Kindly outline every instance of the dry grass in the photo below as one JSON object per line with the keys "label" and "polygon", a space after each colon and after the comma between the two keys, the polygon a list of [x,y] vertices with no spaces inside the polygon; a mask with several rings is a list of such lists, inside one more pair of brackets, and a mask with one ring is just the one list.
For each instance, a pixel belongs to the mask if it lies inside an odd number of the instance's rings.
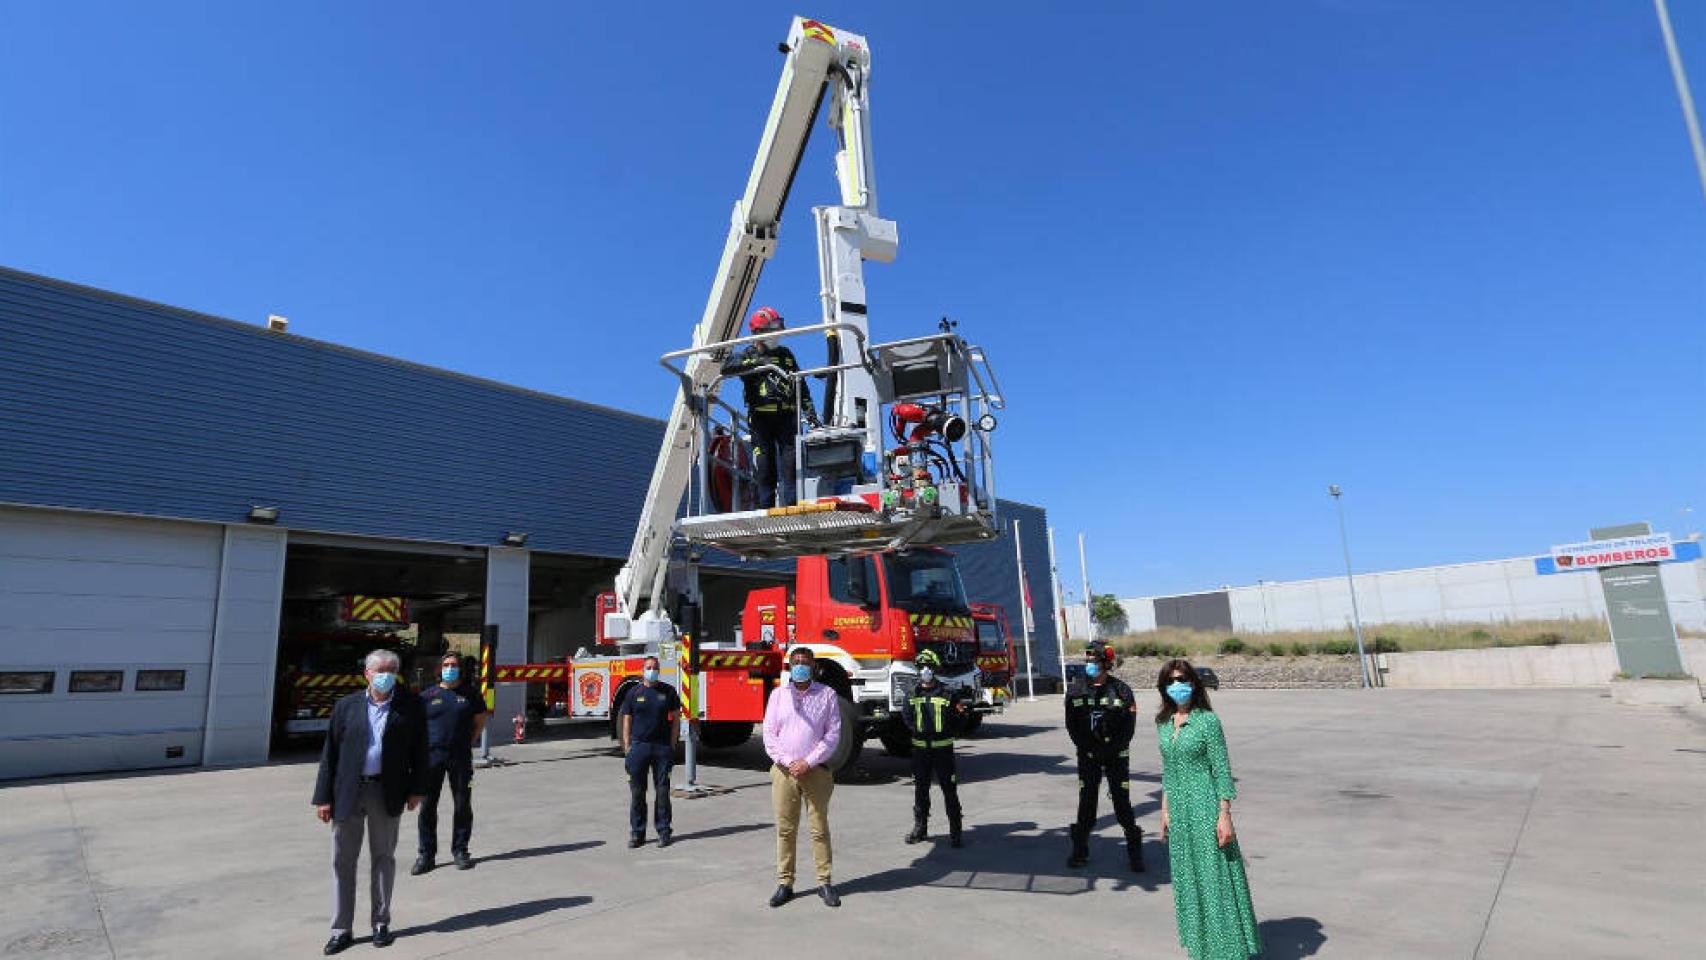
{"label": "dry grass", "polygon": [[[1364,643],[1371,652],[1467,649],[1571,643],[1609,642],[1604,622],[1586,620],[1543,620],[1488,624],[1384,624],[1365,627]],[[1354,635],[1350,629],[1331,631],[1284,631],[1269,633],[1241,633],[1164,628],[1153,631],[1118,636],[1111,641],[1122,656],[1172,656],[1195,657],[1224,652],[1285,656],[1354,652]],[[1238,641],[1243,650],[1226,649],[1232,639]],[[1073,649],[1082,652],[1083,643],[1072,644]]]}

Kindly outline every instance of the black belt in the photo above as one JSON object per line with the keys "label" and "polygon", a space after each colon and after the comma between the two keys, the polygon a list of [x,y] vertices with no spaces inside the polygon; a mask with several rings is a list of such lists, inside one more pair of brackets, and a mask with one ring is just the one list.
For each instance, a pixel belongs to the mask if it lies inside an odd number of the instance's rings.
{"label": "black belt", "polygon": [[365,775],[360,776],[360,782],[365,783],[376,783],[380,782],[382,778],[381,775],[375,775],[371,776]]}

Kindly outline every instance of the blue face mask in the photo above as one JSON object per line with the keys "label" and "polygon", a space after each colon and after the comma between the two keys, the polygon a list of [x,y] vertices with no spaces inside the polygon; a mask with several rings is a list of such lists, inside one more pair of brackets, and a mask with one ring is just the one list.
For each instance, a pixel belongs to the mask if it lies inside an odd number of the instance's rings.
{"label": "blue face mask", "polygon": [[797,663],[790,666],[789,676],[792,682],[797,683],[805,683],[811,681],[812,677],[812,666],[809,664],[803,664]]}
{"label": "blue face mask", "polygon": [[376,672],[371,679],[371,684],[374,690],[381,694],[389,694],[395,685],[398,676],[391,672]]}
{"label": "blue face mask", "polygon": [[460,671],[458,667],[447,667],[441,669],[441,679],[446,683],[455,684],[459,679],[460,675]]}
{"label": "blue face mask", "polygon": [[657,680],[659,672],[657,668],[653,667],[648,667],[643,670],[643,678],[646,682],[651,683]]}
{"label": "blue face mask", "polygon": [[1101,667],[1099,663],[1093,662],[1085,664],[1085,672],[1086,676],[1093,679],[1099,676],[1101,672]]}
{"label": "blue face mask", "polygon": [[1168,684],[1165,690],[1166,695],[1179,706],[1183,706],[1190,702],[1194,689],[1191,683],[1180,681],[1175,681]]}

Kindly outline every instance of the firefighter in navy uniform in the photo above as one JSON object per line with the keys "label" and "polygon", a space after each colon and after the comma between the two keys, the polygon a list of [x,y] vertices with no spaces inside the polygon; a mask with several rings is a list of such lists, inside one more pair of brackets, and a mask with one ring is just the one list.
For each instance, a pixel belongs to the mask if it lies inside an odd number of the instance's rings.
{"label": "firefighter in navy uniform", "polygon": [[1088,837],[1095,823],[1099,786],[1105,777],[1116,817],[1125,833],[1130,869],[1143,872],[1142,831],[1135,821],[1130,802],[1129,746],[1136,727],[1137,702],[1131,688],[1112,674],[1116,651],[1101,642],[1092,642],[1087,650],[1084,676],[1070,686],[1065,697],[1066,725],[1077,752],[1080,788],[1076,822],[1071,828],[1072,849],[1067,866],[1080,867],[1088,862]]}
{"label": "firefighter in navy uniform", "polygon": [[473,744],[478,741],[488,715],[480,690],[468,682],[460,655],[451,650],[440,659],[440,683],[420,692],[426,715],[429,762],[426,793],[418,815],[418,856],[410,874],[419,875],[434,869],[437,846],[437,808],[444,782],[449,781],[453,810],[451,841],[452,858],[460,870],[473,867],[469,851],[472,826],[471,791],[473,775]]}
{"label": "firefighter in navy uniform", "polygon": [[937,652],[926,650],[915,658],[921,681],[908,698],[903,720],[911,736],[911,754],[915,793],[913,830],[904,838],[908,844],[927,840],[931,779],[935,779],[943,791],[952,847],[962,847],[962,812],[957,790],[957,775],[954,751],[954,736],[961,729],[970,710],[970,693],[964,690],[951,690],[936,678],[935,671],[943,665]]}
{"label": "firefighter in navy uniform", "polygon": [[[801,387],[796,404],[795,383],[777,370],[795,373],[801,368],[790,349],[771,340],[750,345],[723,363],[722,374],[741,377],[753,446],[760,508],[794,505],[796,498],[795,451],[801,408],[810,423],[818,420],[809,388]],[[766,306],[755,311],[748,322],[753,335],[783,330],[785,321],[776,309]]]}

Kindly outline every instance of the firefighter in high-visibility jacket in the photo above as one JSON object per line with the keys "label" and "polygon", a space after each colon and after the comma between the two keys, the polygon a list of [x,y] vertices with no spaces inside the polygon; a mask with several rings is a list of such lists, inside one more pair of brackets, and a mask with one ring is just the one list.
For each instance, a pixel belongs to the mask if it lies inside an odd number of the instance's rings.
{"label": "firefighter in high-visibility jacket", "polygon": [[940,785],[948,818],[950,842],[953,847],[962,847],[962,811],[957,790],[957,775],[954,751],[954,738],[970,714],[970,694],[964,690],[950,690],[935,677],[942,664],[939,655],[927,649],[914,660],[921,680],[908,697],[903,718],[911,737],[911,753],[915,795],[913,830],[904,838],[908,844],[927,840],[930,805],[930,786],[932,778]]}
{"label": "firefighter in high-visibility jacket", "polygon": [[1066,725],[1077,752],[1080,787],[1076,820],[1071,829],[1072,848],[1067,865],[1078,868],[1088,862],[1088,837],[1095,823],[1100,783],[1105,778],[1116,818],[1125,833],[1130,869],[1143,872],[1142,831],[1135,821],[1130,800],[1130,742],[1136,729],[1137,701],[1130,687],[1111,673],[1116,659],[1114,649],[1100,642],[1092,642],[1087,650],[1084,675],[1070,686],[1065,696]]}

